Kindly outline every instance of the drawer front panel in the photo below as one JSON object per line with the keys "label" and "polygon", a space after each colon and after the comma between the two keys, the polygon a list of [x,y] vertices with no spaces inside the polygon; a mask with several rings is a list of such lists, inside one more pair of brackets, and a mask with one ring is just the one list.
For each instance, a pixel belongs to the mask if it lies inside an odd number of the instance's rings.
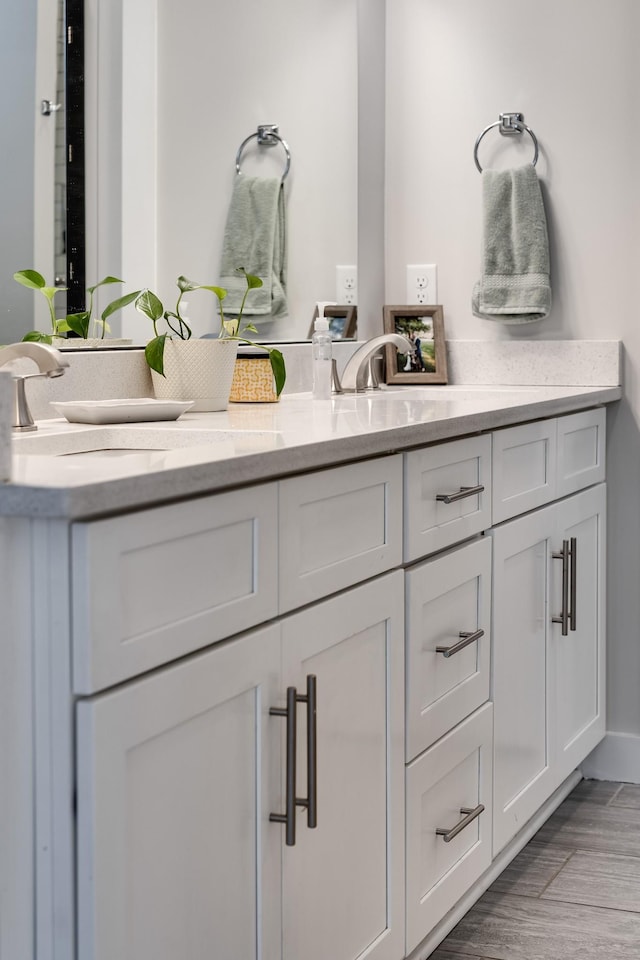
{"label": "drawer front panel", "polygon": [[[406,759],[411,760],[471,713],[488,699],[490,679],[491,565],[491,539],[484,538],[413,568],[406,574],[407,623],[407,650]],[[461,634],[474,634],[483,630],[483,635],[458,651],[451,652],[451,648],[465,639]]]}
{"label": "drawer front panel", "polygon": [[74,688],[77,693],[92,693],[272,618],[277,612],[276,567],[277,545],[277,485],[272,484],[109,519],[73,525],[72,531]]}
{"label": "drawer front panel", "polygon": [[402,461],[399,455],[284,480],[279,485],[280,546],[279,551],[279,612],[286,612],[355,584],[399,565],[401,561],[402,509]]}
{"label": "drawer front panel", "polygon": [[[410,562],[466,539],[491,526],[491,438],[487,435],[434,446],[405,454],[405,505],[404,522],[405,540],[404,559]],[[466,495],[466,491],[476,487],[484,487],[479,493]],[[447,504],[442,498],[460,496]]]}
{"label": "drawer front panel", "polygon": [[[465,893],[491,863],[492,708],[491,703],[486,705],[410,764],[406,771],[407,841],[407,954],[416,947]],[[448,842],[437,831],[450,831],[481,804],[486,808]]]}
{"label": "drawer front panel", "polygon": [[605,408],[600,408],[557,419],[558,448],[557,461],[557,496],[562,497],[604,480],[605,471],[606,413]]}
{"label": "drawer front panel", "polygon": [[556,420],[547,420],[498,431],[493,434],[493,523],[497,523],[552,501],[556,496]]}

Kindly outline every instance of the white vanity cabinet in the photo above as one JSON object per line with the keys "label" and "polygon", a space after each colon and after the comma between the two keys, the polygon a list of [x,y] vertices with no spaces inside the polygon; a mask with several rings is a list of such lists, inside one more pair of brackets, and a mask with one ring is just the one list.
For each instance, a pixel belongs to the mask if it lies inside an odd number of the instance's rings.
{"label": "white vanity cabinet", "polygon": [[[492,698],[494,702],[494,857],[510,840],[598,742],[605,732],[604,607],[606,487],[601,483],[493,528],[493,631]],[[562,477],[549,476],[550,489],[563,489],[563,477],[580,474],[584,484],[604,477],[604,411],[593,411],[549,422],[559,428],[558,461],[563,464]],[[521,429],[526,440],[527,427]]]}
{"label": "white vanity cabinet", "polygon": [[[398,570],[245,635],[77,704],[78,955],[81,960],[207,958],[342,960],[397,960],[403,954],[404,798],[403,713],[403,576]],[[307,696],[307,677],[314,677],[316,732],[308,743],[306,706],[294,699],[292,716],[285,718],[288,688]],[[288,790],[294,805],[295,844],[288,846],[286,825],[270,818],[286,814]],[[293,724],[297,734],[297,780],[294,799],[287,750]],[[317,826],[308,827],[309,790],[317,797]]]}
{"label": "white vanity cabinet", "polygon": [[423,960],[475,895],[494,857],[515,854],[522,830],[604,734],[604,410],[597,409],[468,437],[97,520],[22,520],[23,569],[52,570],[51,589],[38,595],[30,628],[31,598],[21,601],[20,637],[32,630],[33,669],[33,732],[24,725],[20,743],[34,745],[33,910],[37,960],[400,960],[408,955]]}

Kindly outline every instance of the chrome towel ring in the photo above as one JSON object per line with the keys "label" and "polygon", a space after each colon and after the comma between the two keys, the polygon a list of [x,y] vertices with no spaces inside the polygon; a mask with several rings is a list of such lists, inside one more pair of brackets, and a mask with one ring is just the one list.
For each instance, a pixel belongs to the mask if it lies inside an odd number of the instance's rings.
{"label": "chrome towel ring", "polygon": [[257,132],[250,135],[241,143],[236,155],[236,170],[238,175],[242,173],[240,165],[241,157],[244,150],[251,140],[256,139],[260,146],[272,147],[280,144],[284,150],[286,155],[286,165],[281,179],[284,181],[289,173],[291,162],[291,156],[288,144],[279,134],[279,130],[278,125],[268,124],[258,126]]}
{"label": "chrome towel ring", "polygon": [[534,155],[532,163],[535,166],[537,162],[539,153],[538,141],[531,128],[524,123],[524,115],[519,113],[503,113],[499,115],[499,120],[486,127],[477,138],[474,149],[474,160],[478,171],[482,173],[482,168],[478,159],[478,149],[481,141],[488,132],[495,127],[499,127],[501,134],[506,136],[519,135],[525,132],[529,134],[532,139],[534,147]]}

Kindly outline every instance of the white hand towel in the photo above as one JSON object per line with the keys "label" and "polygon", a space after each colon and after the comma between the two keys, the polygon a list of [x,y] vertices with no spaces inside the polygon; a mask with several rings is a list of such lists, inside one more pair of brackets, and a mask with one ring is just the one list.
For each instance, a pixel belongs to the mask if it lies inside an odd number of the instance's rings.
{"label": "white hand towel", "polygon": [[245,277],[237,272],[240,267],[263,280],[263,287],[252,290],[245,304],[244,316],[274,319],[287,315],[286,280],[286,246],[284,185],[280,179],[251,177],[241,174],[236,176],[225,228],[221,261],[220,285],[228,291],[223,305],[226,316],[238,315],[246,287]]}
{"label": "white hand towel", "polygon": [[481,280],[474,287],[472,302],[473,314],[478,317],[510,324],[519,324],[544,319],[551,309],[551,293],[547,226],[540,186],[533,164],[528,164],[511,170],[499,171],[487,169],[482,172],[483,194],[483,260]]}

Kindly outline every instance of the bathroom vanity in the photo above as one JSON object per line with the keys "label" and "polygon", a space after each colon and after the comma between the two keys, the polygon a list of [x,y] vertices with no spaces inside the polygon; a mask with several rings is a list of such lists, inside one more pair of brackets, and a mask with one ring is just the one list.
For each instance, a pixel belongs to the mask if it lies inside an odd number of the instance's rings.
{"label": "bathroom vanity", "polygon": [[[619,387],[403,388],[315,403],[307,397],[288,397],[262,411],[240,405],[223,414],[185,416],[175,424],[94,428],[52,421],[14,444],[14,482],[0,489],[0,589],[5,635],[0,651],[0,720],[12,738],[3,740],[0,956],[60,960],[171,960],[186,958],[321,960],[423,960],[574,785],[576,768],[604,735],[605,405],[620,398]],[[89,452],[118,446],[119,455]]]}

